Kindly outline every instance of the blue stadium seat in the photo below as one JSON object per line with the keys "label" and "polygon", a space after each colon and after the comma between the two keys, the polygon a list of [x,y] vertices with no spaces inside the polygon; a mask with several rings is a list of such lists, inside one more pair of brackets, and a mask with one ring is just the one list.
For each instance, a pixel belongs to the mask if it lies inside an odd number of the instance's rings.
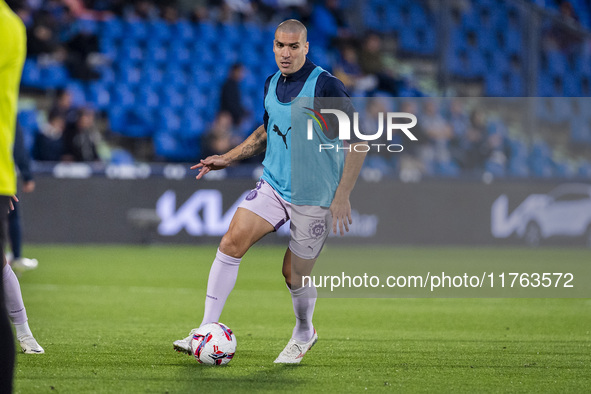
{"label": "blue stadium seat", "polygon": [[96,35],[100,32],[101,28],[100,24],[96,20],[85,18],[78,18],[74,23],[74,31],[78,33],[79,32],[89,34]]}
{"label": "blue stadium seat", "polygon": [[205,123],[198,110],[188,107],[187,107],[182,111],[181,122],[181,129],[184,135],[188,137],[200,137],[205,131]]}
{"label": "blue stadium seat", "polygon": [[254,23],[248,22],[242,25],[242,30],[241,34],[249,39],[250,43],[254,46],[263,44],[264,40],[264,36],[263,32],[259,26]]}
{"label": "blue stadium seat", "polygon": [[551,50],[553,51],[548,51],[543,54],[545,58],[545,66],[544,70],[554,75],[564,75],[567,69],[567,60],[564,54],[557,50]]}
{"label": "blue stadium seat", "polygon": [[182,87],[175,85],[166,85],[163,89],[161,96],[161,102],[163,106],[171,108],[178,109],[183,107],[187,105],[185,98],[180,89]]}
{"label": "blue stadium seat", "polygon": [[148,27],[147,22],[139,20],[129,20],[124,22],[124,33],[125,37],[129,37],[136,41],[143,41],[147,40],[148,36]]}
{"label": "blue stadium seat", "polygon": [[116,84],[120,84],[128,86],[135,86],[139,84],[141,80],[142,75],[141,70],[138,66],[132,66],[127,63],[121,63],[120,66],[121,67],[116,75]]}
{"label": "blue stadium seat", "polygon": [[83,84],[75,80],[71,80],[66,84],[65,89],[70,93],[72,101],[72,105],[75,107],[81,107],[86,105],[86,97],[85,90]]}
{"label": "blue stadium seat", "polygon": [[132,107],[135,103],[135,94],[128,85],[124,84],[116,84],[112,87],[110,109],[114,107]]}
{"label": "blue stadium seat", "polygon": [[181,162],[192,162],[198,159],[200,154],[200,144],[198,138],[183,138],[178,136],[172,135],[166,131],[157,131],[153,139],[155,154],[166,161]]}
{"label": "blue stadium seat", "polygon": [[46,66],[40,67],[40,78],[37,86],[43,89],[51,89],[62,88],[66,85],[70,78],[68,71],[64,65],[59,63],[51,64]]}
{"label": "blue stadium seat", "polygon": [[100,23],[99,29],[101,37],[105,39],[113,39],[111,40],[121,39],[124,35],[124,24],[122,20],[118,18],[111,18]]}
{"label": "blue stadium seat", "polygon": [[590,125],[589,120],[581,116],[572,119],[570,123],[570,133],[571,141],[576,143],[580,143],[591,144],[591,129]]}
{"label": "blue stadium seat", "polygon": [[155,89],[157,89],[163,85],[164,81],[164,73],[156,64],[150,63],[144,63],[143,67],[140,71],[140,84],[143,86],[149,86]]}
{"label": "blue stadium seat", "polygon": [[220,37],[222,37],[218,32],[216,26],[210,22],[206,22],[202,21],[196,26],[195,31],[195,36],[198,37],[200,42],[206,43],[211,43],[218,42]]}
{"label": "blue stadium seat", "polygon": [[137,138],[144,137],[149,137],[153,134],[154,126],[154,114],[150,109],[142,107],[132,107],[126,108],[114,106],[111,106],[107,112],[111,129],[114,132],[125,136]]}
{"label": "blue stadium seat", "polygon": [[116,40],[105,36],[99,36],[99,50],[101,54],[102,54],[112,61],[116,60],[118,56],[118,46]]}
{"label": "blue stadium seat", "polygon": [[175,132],[181,129],[181,119],[178,113],[175,109],[171,108],[163,108],[158,111],[158,117],[157,124],[159,130],[166,130],[171,132]]}
{"label": "blue stadium seat", "polygon": [[129,61],[137,63],[143,61],[144,57],[144,52],[143,48],[139,44],[139,42],[129,38],[124,38],[126,39],[122,40],[118,48],[117,62],[130,60]]}
{"label": "blue stadium seat", "polygon": [[160,106],[160,98],[157,92],[149,85],[142,85],[138,90],[136,97],[135,105],[147,108],[156,108]]}
{"label": "blue stadium seat", "polygon": [[173,26],[159,19],[148,22],[147,31],[147,35],[150,41],[168,42],[172,38],[177,39],[172,34]]}
{"label": "blue stadium seat", "polygon": [[149,63],[157,64],[161,64],[165,63],[170,60],[169,57],[169,53],[167,49],[168,44],[157,41],[149,41],[146,46],[144,58],[144,62]]}
{"label": "blue stadium seat", "polygon": [[96,108],[100,110],[106,109],[109,105],[111,101],[111,95],[107,84],[106,84],[99,81],[95,82],[91,82],[87,87],[86,100],[90,103]]}
{"label": "blue stadium seat", "polygon": [[567,73],[563,76],[564,84],[564,92],[565,96],[570,97],[579,97],[582,95],[581,84],[581,76],[573,73]]}
{"label": "blue stadium seat", "polygon": [[187,43],[193,41],[195,36],[193,24],[186,20],[181,20],[172,26],[171,30],[172,36],[176,38],[176,39],[180,39],[182,43]]}
{"label": "blue stadium seat", "polygon": [[553,168],[551,158],[551,150],[546,143],[542,142],[536,142],[533,146],[529,158],[529,162],[531,174],[536,177],[540,177],[545,178],[553,176]]}
{"label": "blue stadium seat", "polygon": [[178,64],[179,68],[191,64],[191,53],[187,44],[183,42],[179,41],[174,41],[169,45],[168,56],[168,62],[172,62]]}
{"label": "blue stadium seat", "polygon": [[23,86],[35,87],[39,86],[41,77],[41,72],[37,64],[37,61],[33,58],[27,58],[24,64],[21,82]]}

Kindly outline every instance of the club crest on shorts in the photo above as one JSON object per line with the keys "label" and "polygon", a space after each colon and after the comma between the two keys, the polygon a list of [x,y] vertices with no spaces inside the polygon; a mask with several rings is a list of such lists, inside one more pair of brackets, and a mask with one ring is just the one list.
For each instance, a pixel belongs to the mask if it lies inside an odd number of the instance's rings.
{"label": "club crest on shorts", "polygon": [[247,196],[244,198],[248,201],[250,201],[257,197],[258,193],[257,190],[251,190]]}
{"label": "club crest on shorts", "polygon": [[309,224],[309,233],[310,237],[317,239],[321,237],[325,233],[326,229],[326,224],[324,220],[318,219]]}

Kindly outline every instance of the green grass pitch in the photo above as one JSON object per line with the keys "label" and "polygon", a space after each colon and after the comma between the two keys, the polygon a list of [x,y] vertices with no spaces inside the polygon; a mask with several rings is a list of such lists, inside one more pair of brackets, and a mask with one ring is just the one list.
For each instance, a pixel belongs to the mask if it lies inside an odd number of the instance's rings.
{"label": "green grass pitch", "polygon": [[[172,341],[183,337],[200,322],[208,272],[216,246],[116,246],[27,246],[26,256],[38,258],[41,264],[37,270],[25,273],[20,279],[31,328],[46,352],[43,356],[18,354],[15,378],[15,393],[136,393],[243,392],[363,392],[368,391],[429,392],[588,392],[591,385],[591,299],[388,299],[322,298],[318,300],[314,321],[320,340],[299,366],[274,365],[273,361],[290,337],[294,321],[290,296],[284,285],[280,267],[283,247],[255,247],[243,260],[236,286],[227,303],[221,320],[234,330],[238,343],[236,358],[226,367],[208,367],[172,350]],[[436,249],[395,248],[396,256],[409,262],[414,258],[453,259],[455,255],[470,255],[470,249]],[[552,252],[565,259],[591,259],[588,250],[551,249],[533,250],[516,249],[520,256],[534,259]],[[472,249],[473,253],[493,259],[505,258],[512,250]]]}

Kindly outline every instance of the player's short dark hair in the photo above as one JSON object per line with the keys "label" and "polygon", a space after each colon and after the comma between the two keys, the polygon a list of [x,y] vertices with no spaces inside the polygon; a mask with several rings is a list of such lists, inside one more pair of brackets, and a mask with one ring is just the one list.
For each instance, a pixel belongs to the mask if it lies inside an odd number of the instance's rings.
{"label": "player's short dark hair", "polygon": [[279,24],[275,32],[282,31],[280,32],[290,33],[303,34],[303,41],[306,42],[307,40],[307,30],[304,24],[299,21],[295,19],[289,19]]}

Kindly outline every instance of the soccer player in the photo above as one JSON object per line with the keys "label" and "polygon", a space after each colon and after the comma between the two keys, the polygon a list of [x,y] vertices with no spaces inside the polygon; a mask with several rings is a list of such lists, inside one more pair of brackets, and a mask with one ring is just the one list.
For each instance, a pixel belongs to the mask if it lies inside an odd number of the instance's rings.
{"label": "soccer player", "polygon": [[[4,0],[0,0],[0,122],[0,236],[2,236],[7,224],[7,215],[10,204],[10,199],[16,192],[16,176],[13,158],[13,148],[17,108],[18,93],[21,75],[26,53],[26,31],[23,23],[10,9]],[[0,275],[0,392],[7,393],[12,392],[12,385],[15,351],[12,332],[4,303],[3,271]],[[6,264],[3,249],[0,242],[0,250],[4,264]]]}
{"label": "soccer player", "polygon": [[[0,196],[0,239],[6,239],[4,232],[7,225],[7,216],[10,197],[16,193],[16,175],[13,156],[13,148],[15,136],[18,94],[21,75],[26,53],[26,37],[25,28],[22,22],[10,9],[4,0],[0,0],[0,40],[2,48],[0,52]],[[2,289],[1,293],[2,327],[1,340],[13,340],[11,328],[8,324],[8,333],[4,333],[6,308],[15,327],[18,340],[24,353],[40,354],[44,352],[43,348],[36,342],[29,328],[18,280],[5,258],[3,247],[1,247],[3,264],[1,277]],[[11,341],[10,345],[2,343],[1,363],[0,368],[3,374],[5,368],[10,369],[12,377],[12,368],[8,365],[14,361],[14,345]]]}
{"label": "soccer player", "polygon": [[[38,265],[38,260],[26,258],[21,256],[22,244],[22,229],[21,225],[19,204],[14,204],[14,209],[9,213],[8,220],[8,230],[12,254],[12,258],[8,258],[11,268],[18,274],[28,270],[36,269]],[[23,129],[17,124],[13,152],[14,161],[23,179],[22,190],[25,193],[30,193],[34,191],[35,187],[35,183],[30,166],[30,157],[24,144]]]}
{"label": "soccer player", "polygon": [[[276,28],[273,49],[279,71],[267,79],[265,86],[265,107],[264,124],[260,126],[240,145],[224,154],[207,157],[191,168],[200,170],[196,178],[200,179],[210,171],[222,169],[237,161],[265,152],[264,172],[256,187],[239,206],[220,244],[209,274],[202,325],[218,321],[227,298],[235,284],[241,259],[251,246],[268,233],[275,231],[291,218],[289,246],[284,256],[282,271],[291,294],[296,323],[291,338],[274,363],[299,363],[308,350],[316,343],[318,336],[312,322],[317,293],[313,284],[302,283],[302,275],[309,275],[331,228],[342,236],[352,222],[349,198],[366,155],[351,149],[344,162],[337,159],[338,167],[329,162],[323,163],[318,151],[318,144],[308,152],[303,152],[307,159],[319,166],[307,169],[310,182],[320,179],[331,186],[315,190],[312,203],[298,205],[292,199],[292,166],[305,165],[308,160],[292,163],[291,148],[296,138],[292,131],[291,109],[294,97],[301,98],[327,97],[349,99],[344,86],[339,80],[306,58],[309,48],[306,28],[301,22],[292,19],[282,23]],[[189,353],[193,330],[187,338],[173,342],[177,351]],[[306,135],[306,130],[298,130],[301,135]]]}

